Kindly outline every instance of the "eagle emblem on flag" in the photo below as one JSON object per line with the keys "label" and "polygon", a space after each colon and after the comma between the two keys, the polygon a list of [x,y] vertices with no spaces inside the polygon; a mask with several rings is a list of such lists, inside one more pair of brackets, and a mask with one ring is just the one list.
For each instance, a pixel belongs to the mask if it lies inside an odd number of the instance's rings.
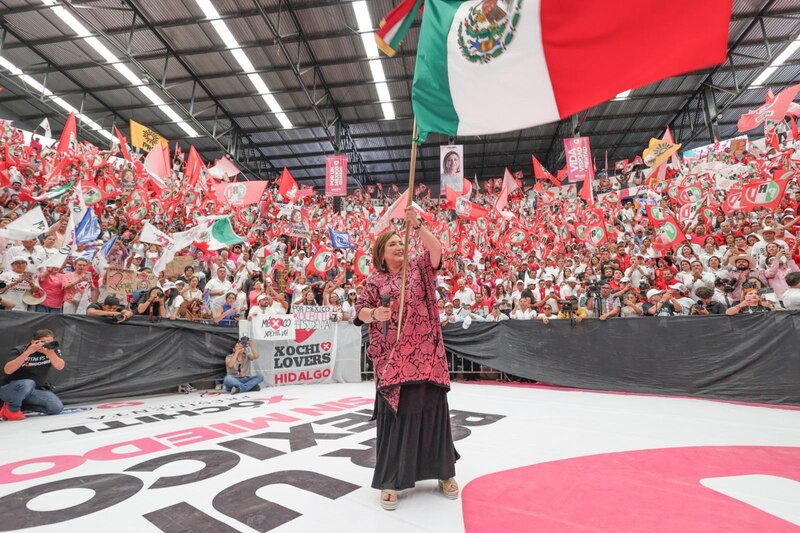
{"label": "eagle emblem on flag", "polygon": [[477,5],[470,9],[466,18],[458,26],[458,45],[464,57],[469,61],[475,63],[487,63],[502,54],[513,39],[519,22],[522,0],[484,0]]}

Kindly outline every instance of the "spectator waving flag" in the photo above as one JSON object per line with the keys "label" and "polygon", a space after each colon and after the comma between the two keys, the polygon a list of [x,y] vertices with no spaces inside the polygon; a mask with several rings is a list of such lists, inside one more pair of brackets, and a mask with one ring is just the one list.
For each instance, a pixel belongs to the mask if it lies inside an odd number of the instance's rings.
{"label": "spectator waving flag", "polygon": [[[722,63],[726,56],[732,0],[675,0],[666,3],[655,0],[634,0],[565,2],[561,0],[426,0],[424,8],[412,92],[413,107],[422,140],[430,131],[453,135],[481,135],[517,130],[555,121],[608,100],[618,94],[671,76]],[[663,50],[653,46],[653,35],[670,35],[669,44]],[[701,32],[695,24],[678,24],[689,12],[704,24]]]}
{"label": "spectator waving flag", "polygon": [[349,234],[346,232],[340,232],[333,230],[329,225],[328,228],[332,246],[335,249],[352,249],[357,247],[351,243]]}

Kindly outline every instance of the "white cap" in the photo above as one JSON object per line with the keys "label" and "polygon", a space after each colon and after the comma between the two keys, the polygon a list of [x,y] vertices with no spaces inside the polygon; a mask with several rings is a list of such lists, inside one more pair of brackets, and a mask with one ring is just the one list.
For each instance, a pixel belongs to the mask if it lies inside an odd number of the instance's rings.
{"label": "white cap", "polygon": [[577,282],[577,279],[575,277],[571,276],[566,279],[566,282]]}
{"label": "white cap", "polygon": [[654,296],[662,293],[663,291],[654,288],[649,290],[648,291],[646,294],[648,300],[649,299]]}
{"label": "white cap", "polygon": [[680,284],[678,284],[671,286],[672,289],[677,290],[682,293],[688,292],[688,288],[684,285],[679,283]]}
{"label": "white cap", "polygon": [[28,259],[26,256],[22,255],[14,255],[11,261],[12,264],[18,262],[23,262],[28,263]]}
{"label": "white cap", "polygon": [[545,281],[553,281],[554,279],[554,277],[550,274],[545,274],[542,279]]}
{"label": "white cap", "polygon": [[260,300],[265,299],[269,297],[269,295],[265,293],[262,293],[257,297],[257,301],[262,301]]}
{"label": "white cap", "polygon": [[629,282],[631,281],[629,277],[625,276],[620,279],[621,282]]}

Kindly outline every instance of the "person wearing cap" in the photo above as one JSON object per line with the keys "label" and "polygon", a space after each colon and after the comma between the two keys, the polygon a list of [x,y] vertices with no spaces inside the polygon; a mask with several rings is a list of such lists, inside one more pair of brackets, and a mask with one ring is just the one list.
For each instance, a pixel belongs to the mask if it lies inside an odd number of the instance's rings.
{"label": "person wearing cap", "polygon": [[[257,298],[257,305],[251,308],[248,314],[248,319],[251,320],[259,316],[264,317],[268,317],[280,314],[286,314],[288,311],[288,304],[282,296],[276,294],[273,289],[273,293],[262,293]],[[274,298],[277,296],[277,300]]]}
{"label": "person wearing cap", "polygon": [[673,296],[671,290],[662,290],[654,288],[646,292],[647,301],[642,305],[642,309],[645,316],[673,316],[681,313],[683,309],[680,303]]}
{"label": "person wearing cap", "polygon": [[571,276],[566,279],[564,283],[560,288],[560,294],[562,299],[566,300],[573,296],[578,296],[579,289],[577,285],[577,279],[573,276]]}
{"label": "person wearing cap", "polygon": [[779,245],[784,254],[788,252],[788,247],[785,241],[776,238],[776,228],[771,226],[764,226],[761,232],[762,240],[754,244],[751,250],[751,254],[756,260],[757,264],[763,264],[767,255],[766,250],[767,246],[771,243],[775,243]]}
{"label": "person wearing cap", "polygon": [[729,279],[736,279],[736,284],[734,290],[731,295],[735,302],[741,300],[742,286],[750,276],[755,277],[761,280],[762,284],[766,285],[760,274],[756,269],[756,260],[751,255],[743,254],[734,255],[729,258]]}
{"label": "person wearing cap", "polygon": [[12,260],[19,257],[23,257],[26,261],[26,270],[32,274],[38,274],[39,265],[46,259],[47,254],[42,246],[38,243],[37,239],[24,239],[20,241],[20,245],[11,246],[4,254],[3,270],[11,270],[11,266]]}
{"label": "person wearing cap", "polygon": [[358,297],[358,294],[356,290],[350,287],[347,292],[344,300],[342,304],[342,309],[349,322],[352,323],[355,318],[356,314],[356,305]]}
{"label": "person wearing cap", "polygon": [[539,309],[545,304],[550,306],[554,312],[557,312],[559,308],[558,301],[561,297],[560,290],[560,286],[554,283],[554,276],[551,274],[545,274],[542,278],[542,283],[539,284],[538,289],[534,291],[534,294],[537,299],[535,303],[532,304],[533,307]]}
{"label": "person wearing cap", "polygon": [[11,258],[11,270],[3,272],[0,276],[0,284],[5,284],[0,290],[0,294],[3,298],[14,302],[13,310],[22,311],[28,310],[28,306],[23,300],[24,293],[38,294],[42,292],[36,276],[27,271],[28,262],[27,257],[19,255]]}
{"label": "person wearing cap", "polygon": [[693,298],[689,297],[689,289],[683,283],[678,283],[678,284],[671,286],[670,289],[675,300],[680,304],[681,308],[679,314],[686,315],[690,313],[692,305],[696,302]]}
{"label": "person wearing cap", "polygon": [[123,306],[120,299],[114,295],[108,295],[102,303],[93,303],[88,305],[86,313],[89,316],[112,318],[114,323],[120,323],[125,321],[133,316],[133,312]]}

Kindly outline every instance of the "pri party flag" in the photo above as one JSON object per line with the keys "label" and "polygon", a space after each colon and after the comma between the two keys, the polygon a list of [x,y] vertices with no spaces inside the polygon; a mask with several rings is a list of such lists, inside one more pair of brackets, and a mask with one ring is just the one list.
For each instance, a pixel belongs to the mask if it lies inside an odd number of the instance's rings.
{"label": "pri party flag", "polygon": [[737,123],[738,131],[743,132],[753,129],[770,120],[776,123],[782,122],[794,99],[800,91],[800,84],[786,88],[777,95],[770,98],[769,92],[765,104],[754,110],[750,110],[746,113],[742,115]]}
{"label": "pri party flag", "polygon": [[230,160],[228,157],[223,157],[215,161],[215,165],[208,170],[209,174],[219,179],[232,179],[238,175],[240,171]]}
{"label": "pri party flag", "polygon": [[789,182],[795,174],[792,170],[787,170],[777,169],[773,171],[773,179],[764,181],[748,183],[743,189],[741,199],[742,208],[749,210],[761,208],[765,208],[771,210],[776,209],[779,205]]}
{"label": "pri party flag", "polygon": [[292,203],[300,198],[299,193],[299,187],[288,169],[284,167],[282,174],[278,181],[278,191],[285,201]]}
{"label": "pri party flag", "polygon": [[371,257],[360,250],[357,250],[356,255],[354,266],[354,271],[357,277],[363,279],[367,277],[370,272],[371,261],[372,261]]}
{"label": "pri party flag", "polygon": [[171,175],[171,164],[168,144],[165,146],[157,143],[149,152],[144,161],[144,167],[150,179],[151,184],[158,189],[162,191],[167,188],[167,181]]}
{"label": "pri party flag", "polygon": [[143,151],[150,152],[155,146],[160,145],[168,149],[169,142],[163,137],[153,130],[133,120],[130,120],[130,127],[131,135],[130,144],[135,147],[139,148]]}
{"label": "pri party flag", "polygon": [[323,276],[327,277],[327,272],[335,266],[335,258],[333,252],[321,245],[320,245],[315,254],[314,254],[309,262],[307,269],[307,274],[310,275],[316,272]]}
{"label": "pri party flag", "polygon": [[[656,0],[618,0],[614,2],[565,2],[561,0],[427,0],[424,7],[412,91],[413,108],[422,140],[430,131],[453,135],[483,135],[518,130],[558,120],[608,100],[626,90],[725,61],[732,0],[675,0],[666,3]],[[652,35],[670,35],[669,47],[661,53],[653,52]],[[684,19],[687,12],[703,22],[702,32],[696,25],[674,23]],[[592,83],[575,83],[579,78]]]}
{"label": "pri party flag", "polygon": [[214,184],[214,194],[219,202],[225,202],[233,206],[247,206],[256,203],[260,201],[267,185],[267,181],[252,181],[248,182],[234,182]]}
{"label": "pri party flag", "polygon": [[128,149],[127,140],[116,126],[114,124],[113,129],[118,141],[119,145],[120,151],[124,159],[128,161],[132,161],[130,154]]}

